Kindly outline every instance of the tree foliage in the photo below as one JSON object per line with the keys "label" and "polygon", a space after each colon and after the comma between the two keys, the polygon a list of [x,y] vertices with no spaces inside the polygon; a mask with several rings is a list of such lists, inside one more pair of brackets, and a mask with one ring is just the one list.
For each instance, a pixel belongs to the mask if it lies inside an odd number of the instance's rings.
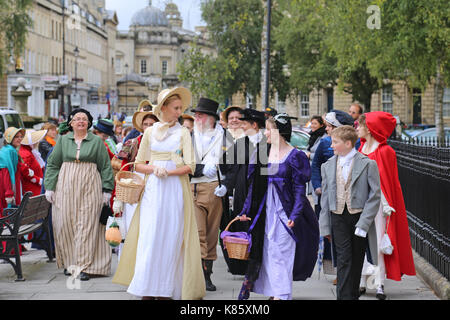
{"label": "tree foliage", "polygon": [[[182,80],[194,84],[194,90],[217,97],[224,101],[225,97],[230,97],[234,94],[241,91],[248,93],[256,97],[261,92],[261,36],[263,25],[264,11],[261,0],[203,0],[201,4],[203,20],[207,23],[208,32],[217,49],[217,56],[205,56],[198,47],[189,51],[182,62],[178,66],[178,71]],[[283,51],[275,49],[271,51],[270,81],[272,93],[278,91],[280,99],[289,92],[287,80],[283,68],[285,64]],[[280,20],[276,12],[272,11],[272,25]]]}
{"label": "tree foliage", "polygon": [[32,24],[32,20],[28,13],[28,10],[34,1],[30,0],[0,0],[0,6],[1,10],[0,15],[0,74],[4,74],[6,64],[10,57],[16,58],[21,56],[25,46],[28,29]]}

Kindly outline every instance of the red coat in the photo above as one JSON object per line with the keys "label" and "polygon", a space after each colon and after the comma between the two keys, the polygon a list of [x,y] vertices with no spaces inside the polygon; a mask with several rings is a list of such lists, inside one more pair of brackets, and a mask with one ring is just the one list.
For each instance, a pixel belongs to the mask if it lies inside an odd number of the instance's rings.
{"label": "red coat", "polygon": [[[43,177],[43,171],[38,162],[33,154],[30,146],[22,145],[19,150],[19,156],[23,159],[23,164],[18,166],[21,171],[22,175],[23,189],[23,194],[30,190],[34,196],[41,194],[42,185],[38,183]],[[29,176],[29,172],[28,168],[34,171],[34,176],[32,177]],[[35,182],[30,181],[35,178]]]}
{"label": "red coat", "polygon": [[[22,192],[21,189],[21,175],[20,170],[16,170],[15,177],[15,190],[13,190],[10,177],[9,172],[7,168],[1,168],[0,171],[0,217],[4,216],[3,215],[3,209],[8,207],[7,206],[5,198],[8,198],[14,196],[15,198],[15,205],[20,205]],[[2,244],[3,249],[2,252],[3,254],[6,250],[6,241],[3,241]],[[19,248],[19,253],[21,256],[22,250],[22,245]],[[14,249],[12,249],[11,254],[14,254]]]}
{"label": "red coat", "polygon": [[[373,152],[367,155],[371,159],[376,161],[379,168],[381,189],[388,203],[395,211],[391,215],[387,232],[394,248],[392,255],[384,255],[384,259],[386,268],[386,276],[390,279],[400,281],[403,274],[410,275],[415,275],[415,269],[411,246],[409,231],[404,201],[401,187],[398,175],[398,171],[396,153],[386,142],[395,127],[395,120],[389,113],[383,112],[370,112],[366,114],[366,124],[372,136],[380,143],[377,149]],[[365,140],[361,139],[362,143],[359,150],[362,150]]]}

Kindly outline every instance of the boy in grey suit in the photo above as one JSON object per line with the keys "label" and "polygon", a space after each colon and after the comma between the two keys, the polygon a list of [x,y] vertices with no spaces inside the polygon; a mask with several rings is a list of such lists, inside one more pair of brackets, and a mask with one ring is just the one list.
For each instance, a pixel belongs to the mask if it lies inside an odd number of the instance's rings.
{"label": "boy in grey suit", "polygon": [[380,183],[377,163],[353,149],[358,137],[353,127],[345,125],[337,128],[331,133],[332,145],[335,155],[322,165],[322,188],[321,209],[319,221],[320,229],[320,235],[332,240],[336,249],[337,271],[337,299],[359,299],[359,284],[368,240],[370,251],[372,255],[372,263],[377,265],[377,239],[375,230],[374,219],[380,206]]}

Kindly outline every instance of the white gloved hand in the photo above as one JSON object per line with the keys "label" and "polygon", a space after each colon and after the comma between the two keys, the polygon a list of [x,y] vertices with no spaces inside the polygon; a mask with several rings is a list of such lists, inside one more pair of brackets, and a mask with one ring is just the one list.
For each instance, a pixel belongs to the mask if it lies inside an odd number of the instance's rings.
{"label": "white gloved hand", "polygon": [[227,193],[227,189],[225,185],[220,185],[222,186],[217,186],[215,189],[214,194],[218,197],[222,197]]}
{"label": "white gloved hand", "polygon": [[154,170],[154,174],[158,177],[160,178],[164,178],[168,176],[167,170],[166,169],[161,167],[155,166]]}
{"label": "white gloved hand", "polygon": [[104,204],[108,204],[111,198],[111,193],[103,192],[103,202]]}
{"label": "white gloved hand", "polygon": [[123,202],[114,198],[113,204],[113,208],[112,208],[114,213],[117,214],[123,211]]}
{"label": "white gloved hand", "polygon": [[384,207],[383,205],[383,215],[386,216],[391,216],[392,212],[396,212],[394,208],[390,207],[389,205],[385,205]]}
{"label": "white gloved hand", "polygon": [[54,191],[48,190],[45,192],[45,196],[47,200],[47,201],[53,204],[55,201],[55,195]]}
{"label": "white gloved hand", "polygon": [[14,197],[7,197],[9,198],[5,198],[6,203],[8,204],[12,204],[14,201]]}
{"label": "white gloved hand", "polygon": [[202,172],[204,176],[211,179],[215,177],[216,177],[217,173],[217,169],[215,165],[214,164],[207,163],[204,167]]}
{"label": "white gloved hand", "polygon": [[361,229],[357,227],[355,230],[355,233],[353,233],[357,236],[364,238],[366,238],[367,234],[367,232],[362,229]]}
{"label": "white gloved hand", "polygon": [[34,171],[32,169],[28,169],[29,171],[28,170],[28,175],[29,177],[33,177],[34,175]]}

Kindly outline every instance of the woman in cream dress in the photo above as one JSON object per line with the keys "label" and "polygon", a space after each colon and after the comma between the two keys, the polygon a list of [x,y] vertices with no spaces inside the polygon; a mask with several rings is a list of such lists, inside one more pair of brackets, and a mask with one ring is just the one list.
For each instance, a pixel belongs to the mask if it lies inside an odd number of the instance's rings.
{"label": "woman in cream dress", "polygon": [[164,298],[183,299],[201,299],[205,294],[205,286],[201,264],[200,247],[188,174],[195,168],[194,156],[189,131],[178,123],[178,118],[189,105],[191,98],[190,92],[184,88],[164,89],[158,96],[158,103],[153,112],[161,120],[145,131],[136,160],[136,171],[146,174],[145,188],[130,225],[119,264],[113,282],[128,285],[128,292],[144,299]]}

